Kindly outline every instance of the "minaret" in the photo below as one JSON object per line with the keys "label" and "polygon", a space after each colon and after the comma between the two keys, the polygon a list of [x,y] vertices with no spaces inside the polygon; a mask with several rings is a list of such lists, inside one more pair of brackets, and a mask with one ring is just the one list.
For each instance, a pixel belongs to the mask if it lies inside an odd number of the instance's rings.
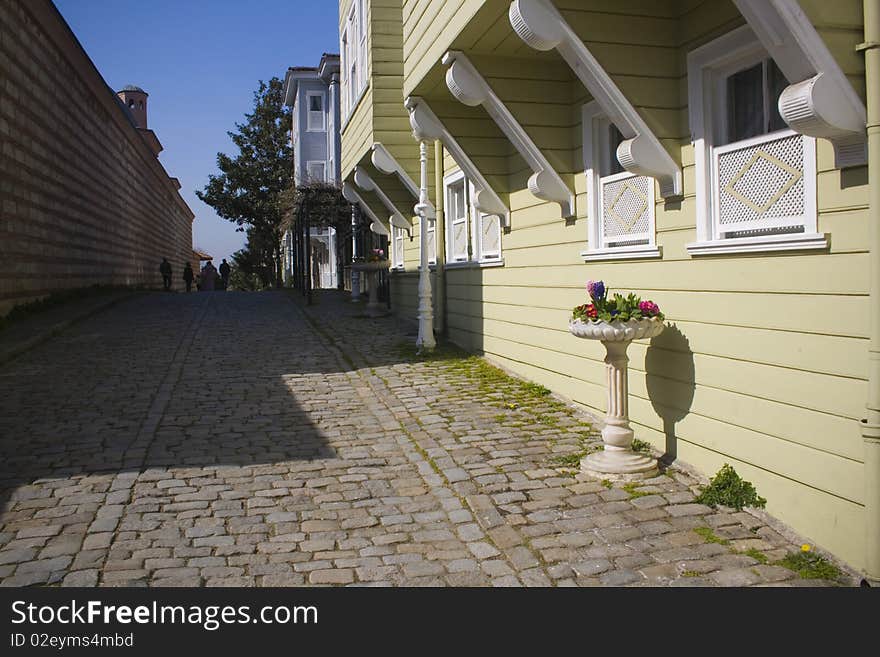
{"label": "minaret", "polygon": [[132,116],[137,127],[141,129],[147,129],[147,99],[148,95],[142,88],[132,85],[127,85],[116,94],[128,109]]}

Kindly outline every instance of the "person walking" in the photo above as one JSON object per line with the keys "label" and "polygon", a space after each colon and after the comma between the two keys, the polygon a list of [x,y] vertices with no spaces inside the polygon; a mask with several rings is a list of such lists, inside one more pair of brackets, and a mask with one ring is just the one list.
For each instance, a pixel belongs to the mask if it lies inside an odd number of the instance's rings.
{"label": "person walking", "polygon": [[231,269],[225,258],[224,258],[219,268],[219,272],[222,280],[222,289],[227,290]]}
{"label": "person walking", "polygon": [[217,270],[209,260],[203,268],[201,274],[201,291],[214,291],[214,283],[217,272]]}
{"label": "person walking", "polygon": [[172,282],[172,268],[166,257],[163,260],[159,268],[161,275],[162,273],[164,290],[166,291],[170,291]]}
{"label": "person walking", "polygon": [[186,291],[187,293],[191,292],[192,283],[194,278],[194,273],[190,263],[186,262],[184,267],[183,276],[183,280],[185,281]]}

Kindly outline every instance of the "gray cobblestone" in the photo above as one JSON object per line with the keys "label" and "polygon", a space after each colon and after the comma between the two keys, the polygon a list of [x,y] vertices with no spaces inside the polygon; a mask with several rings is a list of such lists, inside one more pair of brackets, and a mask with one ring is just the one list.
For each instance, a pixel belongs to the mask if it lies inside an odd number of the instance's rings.
{"label": "gray cobblestone", "polygon": [[[7,586],[258,586],[351,585],[450,586],[803,585],[791,572],[730,551],[758,549],[772,561],[797,548],[755,515],[712,510],[694,502],[693,479],[677,472],[637,483],[641,497],[584,475],[562,476],[553,457],[577,449],[583,437],[579,413],[546,398],[527,399],[501,379],[488,397],[455,361],[412,359],[388,347],[411,340],[391,318],[364,320],[334,292],[321,292],[321,303],[307,309],[287,294],[145,295],[76,326],[6,365],[0,380],[0,464],[10,485],[0,517],[0,584]],[[693,529],[706,525],[732,544],[707,543]],[[223,391],[222,401],[204,393],[206,371]],[[214,344],[194,339],[203,326],[211,326]],[[515,409],[497,400],[519,395]],[[535,418],[554,417],[552,430]]]}

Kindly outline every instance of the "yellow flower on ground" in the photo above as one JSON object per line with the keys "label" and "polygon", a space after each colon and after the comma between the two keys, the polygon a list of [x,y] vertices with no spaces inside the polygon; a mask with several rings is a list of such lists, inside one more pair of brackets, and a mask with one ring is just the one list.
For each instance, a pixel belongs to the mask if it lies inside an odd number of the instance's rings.
{"label": "yellow flower on ground", "polygon": [[804,552],[810,552],[811,550],[811,546],[808,544],[803,544],[801,547],[801,551]]}

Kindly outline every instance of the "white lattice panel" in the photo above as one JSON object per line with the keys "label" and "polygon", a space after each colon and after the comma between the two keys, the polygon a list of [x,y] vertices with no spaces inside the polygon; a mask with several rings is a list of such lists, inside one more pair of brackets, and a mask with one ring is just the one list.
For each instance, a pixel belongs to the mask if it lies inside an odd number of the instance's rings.
{"label": "white lattice panel", "polygon": [[427,246],[428,258],[430,262],[436,262],[436,231],[432,229],[427,232]]}
{"label": "white lattice panel", "polygon": [[653,178],[623,174],[603,178],[600,183],[600,195],[601,223],[603,243],[607,246],[630,244],[643,244],[649,242],[653,231],[654,183]]}
{"label": "white lattice panel", "polygon": [[496,215],[482,215],[481,222],[481,248],[483,257],[499,257],[501,249],[501,233],[500,218]]}
{"label": "white lattice panel", "polygon": [[456,221],[452,227],[453,257],[457,260],[467,259],[468,253],[468,242],[467,225],[466,221]]}
{"label": "white lattice panel", "polygon": [[750,140],[746,145],[734,145],[715,149],[717,185],[714,219],[719,233],[780,228],[803,225],[805,212],[804,139],[801,135],[792,135],[763,141]]}

